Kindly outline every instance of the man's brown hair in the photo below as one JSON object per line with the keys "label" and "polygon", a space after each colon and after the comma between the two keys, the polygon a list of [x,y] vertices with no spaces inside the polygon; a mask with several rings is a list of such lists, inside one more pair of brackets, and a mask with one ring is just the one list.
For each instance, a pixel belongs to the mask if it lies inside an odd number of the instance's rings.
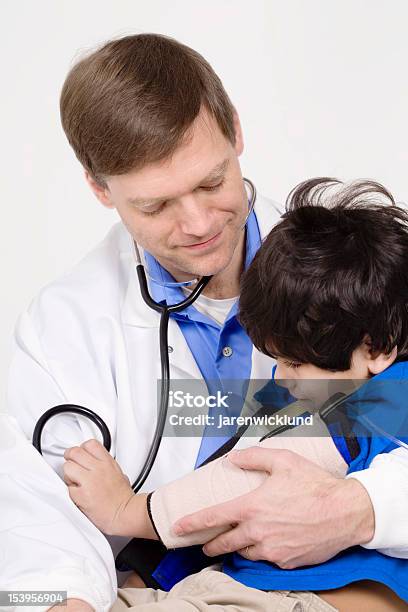
{"label": "man's brown hair", "polygon": [[64,131],[80,162],[93,178],[103,185],[105,177],[122,174],[168,158],[178,147],[202,108],[210,112],[215,119],[222,133],[234,144],[235,138],[233,119],[233,107],[219,78],[205,59],[195,51],[171,38],[155,34],[139,34],[110,41],[80,61],[70,70],[62,89],[60,101],[61,119]]}

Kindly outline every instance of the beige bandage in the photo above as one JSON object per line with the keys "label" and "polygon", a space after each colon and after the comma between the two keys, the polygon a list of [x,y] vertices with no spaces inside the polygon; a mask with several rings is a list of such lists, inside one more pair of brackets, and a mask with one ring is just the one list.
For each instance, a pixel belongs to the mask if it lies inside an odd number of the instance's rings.
{"label": "beige bandage", "polygon": [[[150,506],[151,513],[156,530],[167,548],[175,548],[205,543],[226,530],[220,527],[203,529],[190,535],[175,536],[172,531],[172,525],[179,519],[186,515],[210,506],[236,498],[258,487],[268,477],[266,472],[241,469],[233,464],[224,456],[205,465],[177,480],[160,487],[151,495]],[[309,428],[305,424],[282,435],[269,438],[256,444],[262,448],[291,450],[299,454],[340,478],[346,475],[348,466],[337,449],[324,424],[319,417],[315,417],[313,437],[308,436]]]}

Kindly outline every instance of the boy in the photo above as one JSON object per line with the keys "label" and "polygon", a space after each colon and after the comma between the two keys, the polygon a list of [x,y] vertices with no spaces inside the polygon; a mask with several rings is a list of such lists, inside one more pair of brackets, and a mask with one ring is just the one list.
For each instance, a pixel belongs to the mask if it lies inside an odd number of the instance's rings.
{"label": "boy", "polygon": [[[293,398],[313,403],[317,434],[310,438],[295,436],[268,438],[259,445],[295,451],[341,477],[369,466],[376,456],[404,445],[402,438],[408,419],[404,411],[405,381],[408,377],[408,215],[382,186],[373,182],[357,182],[348,186],[331,179],[313,179],[300,185],[290,194],[283,219],[272,229],[243,278],[240,302],[240,321],[256,347],[277,360],[273,378],[288,388]],[[227,500],[261,485],[267,474],[241,470],[222,457],[182,479],[159,489],[148,497],[150,519],[146,507],[146,495],[134,495],[118,465],[97,442],[80,449],[67,451],[64,471],[71,498],[104,533],[157,539],[158,534],[168,548],[206,542],[221,531],[203,530],[191,536],[174,537],[171,525],[184,514],[201,506]],[[316,591],[339,588],[352,582],[368,579],[383,583],[408,602],[408,565],[405,560],[392,558],[362,547],[353,547],[323,563],[294,570],[282,569],[270,563],[254,562],[237,554],[226,557],[223,571],[239,582],[262,591],[289,589]],[[345,380],[348,389],[337,402],[337,410],[327,411],[334,394],[345,390]],[[232,485],[229,491],[219,487],[218,497],[212,493],[220,477]],[[95,490],[101,500],[101,486],[106,495],[103,503],[96,507]],[[398,599],[390,596],[388,609],[398,609]],[[186,493],[195,489],[201,496],[192,494],[193,504]],[[263,394],[274,393],[275,381]]]}

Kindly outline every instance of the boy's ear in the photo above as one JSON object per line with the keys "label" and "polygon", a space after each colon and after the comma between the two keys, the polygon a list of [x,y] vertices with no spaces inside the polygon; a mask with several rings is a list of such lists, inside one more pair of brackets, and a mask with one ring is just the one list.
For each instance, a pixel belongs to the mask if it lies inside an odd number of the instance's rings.
{"label": "boy's ear", "polygon": [[396,358],[398,353],[397,346],[394,346],[391,352],[387,354],[380,352],[374,353],[370,348],[368,352],[369,358],[368,356],[367,366],[369,371],[372,375],[376,375],[380,373],[393,364]]}
{"label": "boy's ear", "polygon": [[94,194],[101,203],[104,206],[108,208],[114,208],[114,206],[111,202],[110,195],[108,187],[104,186],[99,183],[91,176],[89,172],[85,171],[85,178],[87,182]]}

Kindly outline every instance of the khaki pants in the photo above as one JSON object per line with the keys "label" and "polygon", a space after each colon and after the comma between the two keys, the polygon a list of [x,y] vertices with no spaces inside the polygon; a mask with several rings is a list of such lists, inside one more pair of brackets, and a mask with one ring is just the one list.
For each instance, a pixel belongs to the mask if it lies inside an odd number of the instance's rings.
{"label": "khaki pants", "polygon": [[220,571],[218,566],[211,566],[196,574],[190,576],[179,582],[168,592],[146,588],[118,588],[118,599],[112,607],[110,612],[119,612],[136,609],[140,612],[254,612],[338,612],[338,609],[329,604],[314,593],[310,592],[277,591],[267,592],[247,587],[236,581]]}

